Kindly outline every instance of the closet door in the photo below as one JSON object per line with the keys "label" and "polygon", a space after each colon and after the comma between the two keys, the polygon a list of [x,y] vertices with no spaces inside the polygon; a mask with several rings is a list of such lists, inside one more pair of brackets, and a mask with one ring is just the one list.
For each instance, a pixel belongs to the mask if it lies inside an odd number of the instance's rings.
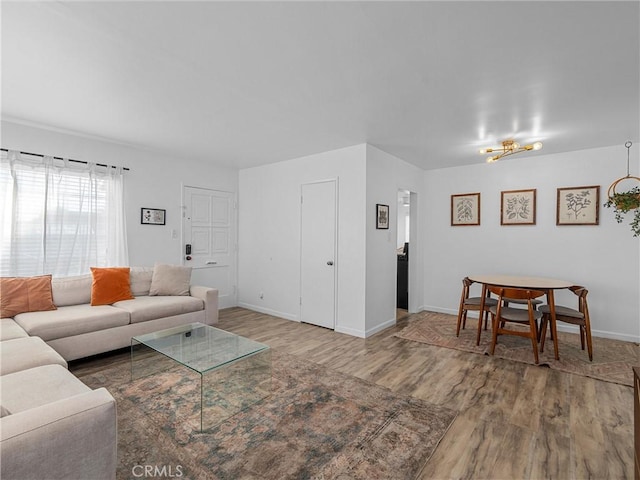
{"label": "closet door", "polygon": [[301,185],[301,277],[300,320],[304,322],[332,329],[335,329],[336,279],[336,249],[337,215],[336,180],[332,180]]}

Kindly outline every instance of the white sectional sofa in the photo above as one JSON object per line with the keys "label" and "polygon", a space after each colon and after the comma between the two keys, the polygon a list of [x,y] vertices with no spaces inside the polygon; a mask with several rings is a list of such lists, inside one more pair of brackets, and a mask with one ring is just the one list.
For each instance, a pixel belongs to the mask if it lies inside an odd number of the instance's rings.
{"label": "white sectional sofa", "polygon": [[1,356],[0,373],[0,477],[4,480],[79,479],[114,479],[117,465],[117,450],[116,401],[105,388],[91,390],[67,370],[67,362],[51,347],[38,337],[31,337],[11,319],[2,319],[0,325],[0,352]]}
{"label": "white sectional sofa", "polygon": [[192,322],[215,324],[218,318],[218,293],[217,289],[189,286],[189,295],[149,295],[154,267],[133,267],[130,272],[132,299],[116,302],[111,305],[91,306],[92,275],[86,275],[52,280],[52,294],[56,310],[22,313],[0,320],[0,478],[21,480],[32,479],[114,479],[116,474],[117,452],[116,402],[105,388],[91,390],[67,370],[67,361],[128,346],[132,336]]}
{"label": "white sectional sofa", "polygon": [[56,310],[21,313],[12,318],[30,336],[40,337],[68,361],[128,346],[132,336],[149,333],[178,325],[197,322],[213,325],[218,321],[218,289],[191,285],[189,295],[161,295],[149,296],[154,267],[130,267],[130,285],[134,299],[119,301],[111,305],[91,306],[92,274],[73,277],[57,278],[52,279],[52,295]]}

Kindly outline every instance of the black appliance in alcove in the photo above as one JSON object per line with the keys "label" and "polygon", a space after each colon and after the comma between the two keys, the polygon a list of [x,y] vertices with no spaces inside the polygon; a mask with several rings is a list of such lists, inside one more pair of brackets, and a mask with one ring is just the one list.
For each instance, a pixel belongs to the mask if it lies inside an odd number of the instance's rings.
{"label": "black appliance in alcove", "polygon": [[403,253],[397,255],[397,308],[408,309],[408,267],[409,243],[405,243],[404,246]]}

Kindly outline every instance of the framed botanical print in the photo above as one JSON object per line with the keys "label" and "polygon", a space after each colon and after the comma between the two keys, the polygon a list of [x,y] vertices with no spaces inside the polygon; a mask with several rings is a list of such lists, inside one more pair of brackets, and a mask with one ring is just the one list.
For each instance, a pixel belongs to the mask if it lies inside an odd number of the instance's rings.
{"label": "framed botanical print", "polygon": [[599,194],[600,186],[582,186],[580,187],[575,187],[557,188],[557,195],[556,225],[599,225]]}
{"label": "framed botanical print", "polygon": [[381,204],[376,204],[376,229],[389,229],[389,206]]}
{"label": "framed botanical print", "polygon": [[158,225],[165,225],[166,221],[166,210],[162,209],[141,208],[141,224]]}
{"label": "framed botanical print", "polygon": [[480,225],[480,193],[468,193],[466,194],[457,194],[451,195],[451,226],[476,226]]}
{"label": "framed botanical print", "polygon": [[514,190],[501,192],[501,225],[535,225],[536,221],[536,189],[529,189],[527,190]]}

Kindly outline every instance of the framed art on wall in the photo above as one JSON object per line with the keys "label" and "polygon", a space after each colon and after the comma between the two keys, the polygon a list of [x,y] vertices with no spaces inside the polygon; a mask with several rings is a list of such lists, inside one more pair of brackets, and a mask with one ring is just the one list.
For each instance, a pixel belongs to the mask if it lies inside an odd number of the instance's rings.
{"label": "framed art on wall", "polygon": [[535,225],[536,221],[536,189],[529,189],[525,190],[501,191],[501,225]]}
{"label": "framed art on wall", "polygon": [[476,226],[480,225],[480,193],[468,193],[466,194],[457,194],[451,195],[451,226]]}
{"label": "framed art on wall", "polygon": [[376,229],[389,229],[389,206],[381,204],[376,204]]}
{"label": "framed art on wall", "polygon": [[166,210],[162,209],[141,208],[141,224],[158,225],[165,225],[166,219]]}
{"label": "framed art on wall", "polygon": [[580,187],[575,187],[557,188],[557,194],[556,225],[599,225],[599,186],[582,186]]}

